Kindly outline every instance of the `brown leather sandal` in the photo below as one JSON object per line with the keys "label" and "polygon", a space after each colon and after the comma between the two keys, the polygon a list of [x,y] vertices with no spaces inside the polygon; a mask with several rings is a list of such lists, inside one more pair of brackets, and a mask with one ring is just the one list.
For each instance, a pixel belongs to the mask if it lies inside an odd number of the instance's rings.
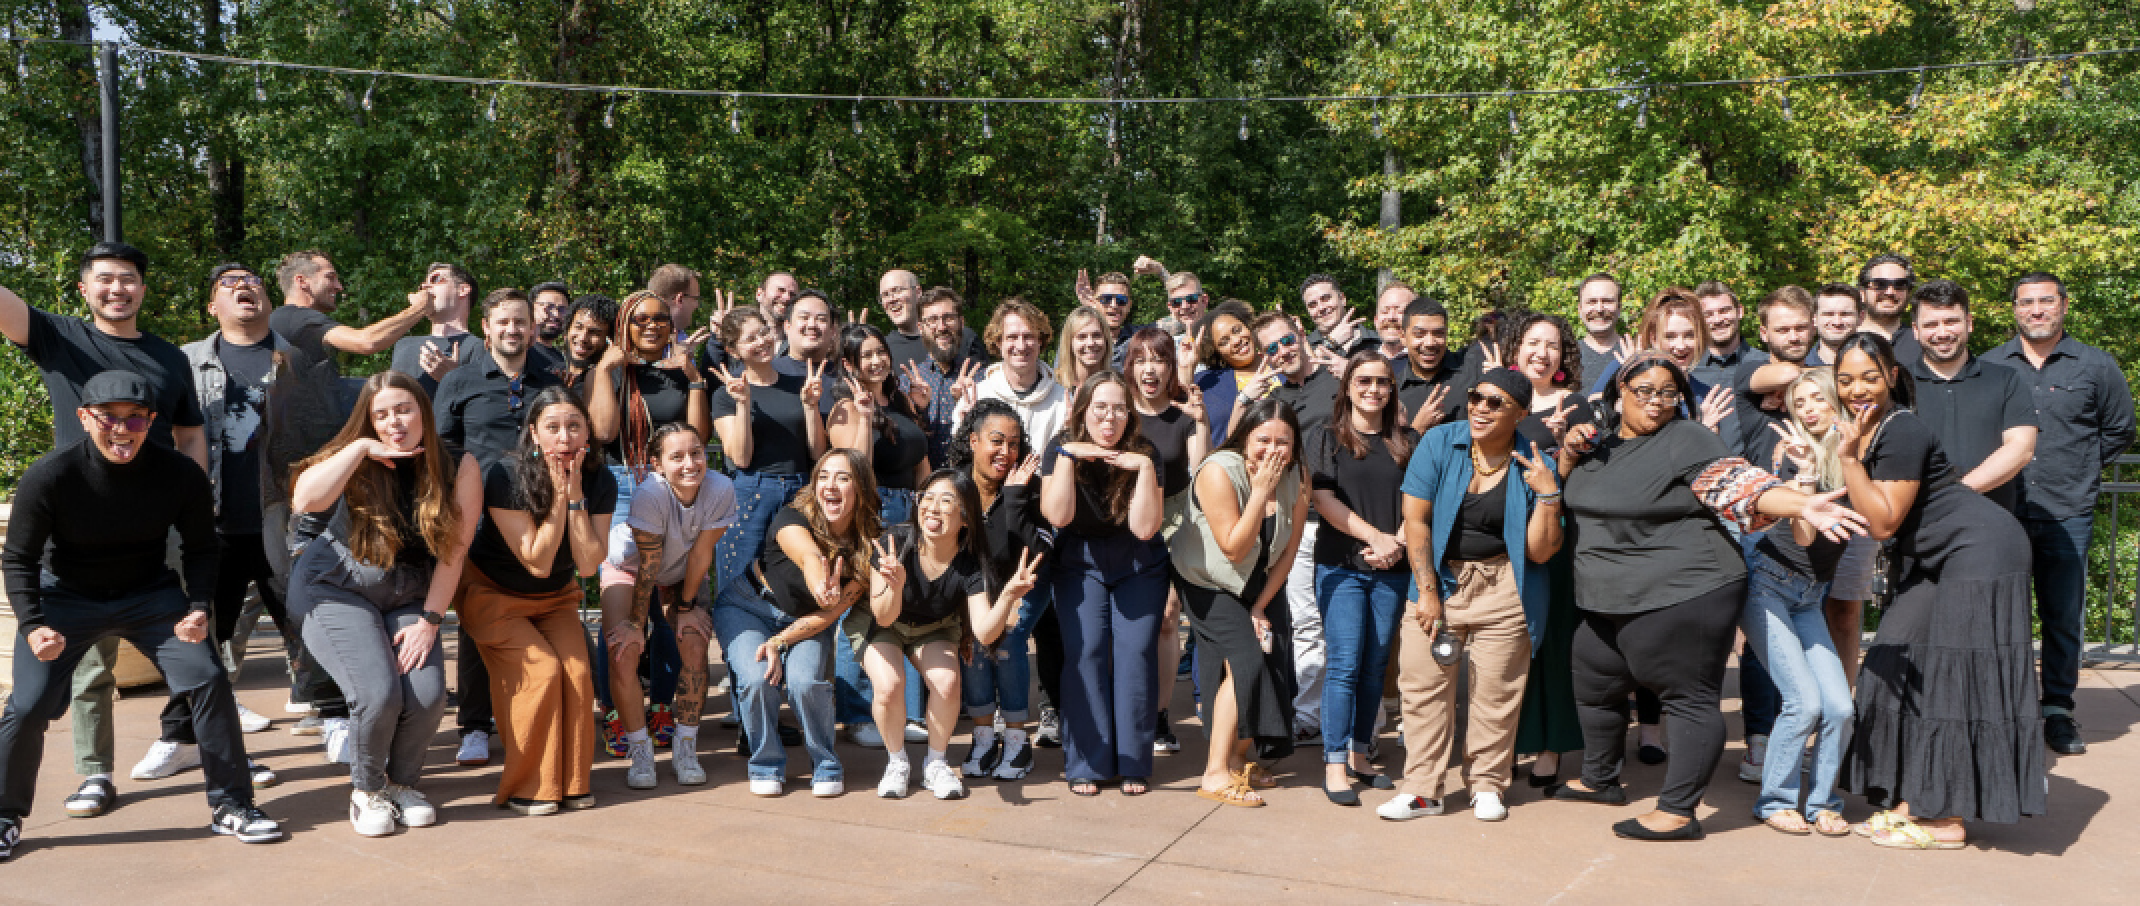
{"label": "brown leather sandal", "polygon": [[1244,781],[1237,774],[1233,782],[1220,790],[1212,790],[1199,788],[1196,793],[1199,797],[1230,806],[1256,808],[1268,804]]}

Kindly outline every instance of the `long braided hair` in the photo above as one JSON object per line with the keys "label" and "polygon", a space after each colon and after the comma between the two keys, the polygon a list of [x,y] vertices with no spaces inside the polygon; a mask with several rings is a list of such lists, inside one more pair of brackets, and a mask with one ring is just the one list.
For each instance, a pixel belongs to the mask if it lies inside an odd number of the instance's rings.
{"label": "long braided hair", "polygon": [[[639,383],[640,369],[656,368],[655,364],[640,362],[630,343],[630,318],[643,304],[650,301],[660,307],[663,314],[669,314],[668,303],[650,291],[643,290],[632,293],[619,307],[612,342],[622,344],[627,353],[619,378],[620,391],[623,397],[619,435],[621,455],[625,464],[631,468],[635,480],[643,480],[650,467],[650,457],[647,445],[653,426]],[[671,341],[675,339],[676,331],[672,320]]]}

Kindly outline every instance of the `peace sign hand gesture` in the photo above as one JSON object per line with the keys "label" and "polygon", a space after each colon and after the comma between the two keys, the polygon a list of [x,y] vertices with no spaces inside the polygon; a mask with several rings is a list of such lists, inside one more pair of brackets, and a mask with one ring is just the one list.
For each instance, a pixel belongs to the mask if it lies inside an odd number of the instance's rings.
{"label": "peace sign hand gesture", "polygon": [[714,304],[709,320],[709,326],[718,326],[736,306],[734,292],[716,288],[712,290]]}
{"label": "peace sign hand gesture", "polygon": [[918,411],[926,410],[933,399],[933,390],[918,366],[913,360],[901,363],[901,370],[905,378],[905,392],[913,408]]}
{"label": "peace sign hand gesture", "polygon": [[1482,366],[1482,370],[1493,370],[1503,367],[1502,354],[1498,343],[1482,343],[1480,346]]}
{"label": "peace sign hand gesture", "polygon": [[1356,306],[1349,306],[1345,314],[1336,325],[1326,332],[1326,338],[1328,342],[1342,348],[1350,345],[1357,336],[1360,319]]}
{"label": "peace sign hand gesture", "polygon": [[750,394],[750,385],[746,377],[747,371],[739,366],[732,372],[727,364],[716,365],[716,372],[720,378],[724,387],[736,403],[739,409],[747,407]]}
{"label": "peace sign hand gesture", "polygon": [[950,388],[950,392],[955,399],[970,406],[977,398],[976,376],[980,366],[979,362],[969,359],[961,363],[957,377]]}
{"label": "peace sign hand gesture", "polygon": [[866,390],[853,374],[843,373],[841,378],[858,413],[865,420],[873,417],[877,406],[874,393]]}
{"label": "peace sign hand gesture", "polygon": [[1582,456],[1588,454],[1594,447],[1594,440],[1597,434],[1597,426],[1593,424],[1576,425],[1569,429],[1563,438],[1559,453],[1560,471],[1564,474],[1570,470]]}
{"label": "peace sign hand gesture", "polygon": [[1520,451],[1512,450],[1511,455],[1523,469],[1524,480],[1534,493],[1540,496],[1550,496],[1559,493],[1558,477],[1553,468],[1553,462],[1541,453],[1526,458]]}
{"label": "peace sign hand gesture", "polygon": [[824,389],[823,375],[831,360],[827,359],[818,363],[806,364],[805,382],[799,393],[800,398],[808,406],[815,408],[822,397]]}
{"label": "peace sign hand gesture", "polygon": [[897,555],[896,543],[889,537],[869,542],[876,556],[875,571],[887,588],[902,588],[906,575],[902,559]]}
{"label": "peace sign hand gesture", "polygon": [[[1041,551],[1031,551],[1031,559],[1027,560],[1027,552],[1021,551],[1018,556],[1018,569],[1008,578],[999,595],[999,602],[1015,602],[1023,598],[1037,586],[1038,570],[1044,556]],[[1015,625],[1015,613],[1012,620]]]}
{"label": "peace sign hand gesture", "polygon": [[1184,414],[1190,417],[1193,422],[1200,425],[1207,423],[1208,417],[1201,388],[1192,385],[1186,386],[1186,395],[1180,406]]}
{"label": "peace sign hand gesture", "polygon": [[1565,435],[1567,428],[1567,414],[1579,404],[1576,395],[1571,392],[1568,396],[1569,401],[1562,405],[1556,406],[1545,416],[1541,420],[1557,442]]}
{"label": "peace sign hand gesture", "polygon": [[1439,424],[1444,418],[1446,402],[1450,389],[1447,383],[1434,386],[1420,406],[1420,410],[1413,415],[1412,426],[1416,432],[1423,433]]}
{"label": "peace sign hand gesture", "polygon": [[1779,436],[1777,453],[1797,467],[1800,476],[1811,476],[1815,467],[1813,460],[1813,440],[1796,422],[1785,425],[1770,424],[1771,430]]}

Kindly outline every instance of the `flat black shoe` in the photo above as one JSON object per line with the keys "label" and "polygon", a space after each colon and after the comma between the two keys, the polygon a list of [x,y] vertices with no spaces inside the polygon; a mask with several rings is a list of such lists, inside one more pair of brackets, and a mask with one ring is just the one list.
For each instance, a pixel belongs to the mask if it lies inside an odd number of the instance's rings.
{"label": "flat black shoe", "polygon": [[1664,764],[1669,758],[1668,752],[1663,748],[1652,745],[1645,744],[1638,747],[1637,758],[1644,765],[1657,765]]}
{"label": "flat black shoe", "polygon": [[2079,724],[2069,715],[2052,715],[2045,719],[2045,741],[2050,750],[2063,755],[2081,755],[2086,753],[2087,747],[2079,734]]}
{"label": "flat black shoe", "polygon": [[1339,791],[1333,791],[1325,788],[1324,792],[1331,803],[1341,806],[1352,807],[1358,807],[1363,804],[1356,790],[1349,788]]}
{"label": "flat black shoe", "polygon": [[1702,840],[1705,835],[1698,820],[1690,819],[1686,824],[1675,830],[1667,832],[1659,832],[1651,830],[1636,819],[1629,819],[1612,825],[1615,835],[1625,838],[1646,841],[1665,841]]}
{"label": "flat black shoe", "polygon": [[82,818],[96,817],[108,811],[117,801],[117,791],[110,780],[99,777],[85,780],[78,790],[64,802],[65,812],[71,817]]}
{"label": "flat black shoe", "polygon": [[1346,770],[1349,777],[1356,782],[1364,783],[1375,789],[1384,790],[1395,790],[1395,783],[1385,774],[1377,773],[1371,774],[1353,770],[1348,766]]}
{"label": "flat black shoe", "polygon": [[1541,775],[1534,769],[1527,772],[1528,784],[1531,788],[1540,789],[1550,788],[1558,784],[1558,772],[1551,775]]}
{"label": "flat black shoe", "polygon": [[1559,784],[1548,788],[1547,797],[1558,800],[1584,802],[1613,805],[1625,805],[1629,800],[1622,784],[1615,783],[1596,790],[1579,789],[1567,784]]}

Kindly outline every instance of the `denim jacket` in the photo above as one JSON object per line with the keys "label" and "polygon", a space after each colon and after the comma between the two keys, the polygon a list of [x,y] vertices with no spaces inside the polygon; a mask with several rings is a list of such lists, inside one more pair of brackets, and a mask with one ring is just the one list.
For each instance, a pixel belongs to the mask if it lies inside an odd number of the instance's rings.
{"label": "denim jacket", "polygon": [[[1458,589],[1456,573],[1447,566],[1445,555],[1464,496],[1474,472],[1470,454],[1471,440],[1469,420],[1460,420],[1431,428],[1421,439],[1410,458],[1401,488],[1403,495],[1431,502],[1431,551],[1444,600]],[[1520,478],[1520,467],[1512,462],[1507,483],[1504,541],[1517,583],[1534,650],[1543,643],[1549,600],[1548,570],[1529,560],[1526,550],[1528,518],[1536,502],[1536,493]],[[1529,440],[1517,435],[1516,450],[1531,458],[1542,455]],[[1418,591],[1415,581],[1407,583],[1407,600],[1416,600]]]}
{"label": "denim jacket", "polygon": [[[193,383],[204,419],[202,429],[207,443],[207,474],[210,481],[217,512],[221,512],[221,493],[223,442],[222,420],[228,380],[228,374],[216,352],[216,343],[221,334],[220,329],[201,340],[186,345],[181,349],[193,370]],[[279,335],[271,333],[273,352],[289,356],[296,349]],[[273,383],[275,368],[267,372],[267,383]]]}

